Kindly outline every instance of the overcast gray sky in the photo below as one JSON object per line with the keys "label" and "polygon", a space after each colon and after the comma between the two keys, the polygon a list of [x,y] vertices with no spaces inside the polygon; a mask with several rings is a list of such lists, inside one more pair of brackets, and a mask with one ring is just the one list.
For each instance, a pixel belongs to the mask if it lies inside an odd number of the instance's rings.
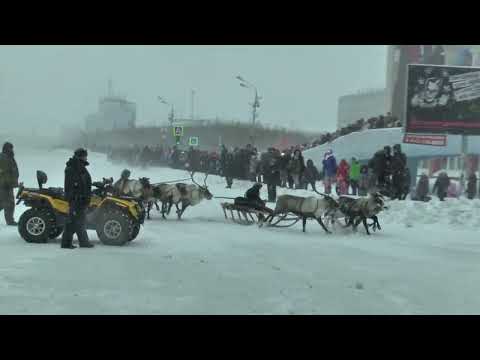
{"label": "overcast gray sky", "polygon": [[97,110],[98,97],[106,94],[108,77],[112,77],[115,92],[127,95],[128,99],[137,103],[137,123],[143,126],[166,118],[169,110],[155,98],[159,95],[174,103],[179,116],[190,116],[190,90],[195,89],[195,114],[199,117],[220,117],[250,121],[250,109],[248,103],[252,101],[253,92],[241,87],[235,77],[240,75],[255,84],[263,98],[258,121],[283,126],[319,131],[335,129],[338,96],[366,88],[385,87],[386,65],[386,46],[348,45],[286,46],[108,46],[1,46],[0,48],[0,130],[19,130],[36,126],[38,133],[57,132],[61,123],[83,125],[84,116]]}

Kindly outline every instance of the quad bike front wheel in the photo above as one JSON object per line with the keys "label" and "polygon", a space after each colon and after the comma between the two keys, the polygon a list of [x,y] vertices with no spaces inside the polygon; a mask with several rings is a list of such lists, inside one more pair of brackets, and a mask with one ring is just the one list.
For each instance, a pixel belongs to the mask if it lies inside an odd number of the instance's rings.
{"label": "quad bike front wheel", "polygon": [[98,224],[96,230],[98,236],[101,242],[106,245],[121,246],[133,239],[132,236],[134,229],[134,223],[127,214],[117,209],[106,210]]}
{"label": "quad bike front wheel", "polygon": [[18,230],[22,238],[29,243],[46,243],[57,231],[55,216],[49,209],[41,209],[33,208],[24,212],[19,219]]}
{"label": "quad bike front wheel", "polygon": [[131,238],[130,237],[129,241],[133,241],[138,235],[140,231],[140,224],[135,224],[133,228]]}

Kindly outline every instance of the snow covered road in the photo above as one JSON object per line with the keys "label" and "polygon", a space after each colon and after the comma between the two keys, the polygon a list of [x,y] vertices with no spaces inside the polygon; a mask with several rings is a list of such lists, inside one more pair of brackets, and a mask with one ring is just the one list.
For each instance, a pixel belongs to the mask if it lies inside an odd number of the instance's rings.
{"label": "snow covered road", "polygon": [[[361,228],[356,234],[339,229],[334,235],[326,235],[317,223],[308,222],[306,234],[301,232],[301,224],[285,229],[271,229],[227,223],[219,204],[222,200],[214,199],[188,209],[180,223],[172,216],[165,222],[155,210],[152,218],[141,230],[139,237],[128,246],[120,247],[102,246],[93,231],[89,233],[95,249],[60,250],[59,240],[45,245],[27,244],[18,234],[17,229],[5,226],[2,213],[0,223],[0,314],[480,314],[480,240],[477,235],[480,224],[480,201],[451,200],[441,203],[435,200],[427,204],[414,202],[391,202],[389,210],[380,216],[382,230],[368,237]],[[63,170],[70,153],[63,151],[26,151],[18,148],[16,157],[20,167],[21,179],[28,186],[35,186],[35,171],[42,168],[50,178],[46,186],[63,186]],[[110,164],[102,154],[91,154],[89,169],[94,180],[109,176],[117,178],[124,166]],[[232,197],[242,195],[251,183],[235,181],[232,189],[226,189],[223,178],[209,176],[208,183],[213,195]],[[132,169],[132,177],[148,176],[153,182],[185,178],[186,172],[162,168]],[[16,207],[16,220],[25,209]],[[307,191],[294,191],[299,194],[313,194]],[[278,193],[295,192],[282,189]]]}

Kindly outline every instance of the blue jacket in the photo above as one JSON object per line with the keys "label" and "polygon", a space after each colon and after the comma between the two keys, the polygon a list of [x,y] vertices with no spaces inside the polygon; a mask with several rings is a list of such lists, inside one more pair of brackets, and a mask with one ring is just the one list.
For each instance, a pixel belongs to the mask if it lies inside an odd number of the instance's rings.
{"label": "blue jacket", "polygon": [[332,155],[327,159],[323,160],[323,171],[325,176],[330,176],[328,177],[335,176],[336,176],[337,166],[335,157]]}

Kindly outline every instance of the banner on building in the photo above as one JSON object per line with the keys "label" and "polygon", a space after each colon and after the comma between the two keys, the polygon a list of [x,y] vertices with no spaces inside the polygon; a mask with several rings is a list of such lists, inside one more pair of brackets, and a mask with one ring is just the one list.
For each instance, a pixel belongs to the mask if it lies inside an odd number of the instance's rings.
{"label": "banner on building", "polygon": [[409,64],[408,67],[405,132],[407,133],[452,134],[480,135],[480,67],[465,67],[422,65]]}
{"label": "banner on building", "polygon": [[416,144],[422,145],[437,146],[446,146],[447,144],[447,136],[445,135],[434,135],[416,134],[412,134],[406,133],[408,134],[405,134],[403,139],[403,143]]}

